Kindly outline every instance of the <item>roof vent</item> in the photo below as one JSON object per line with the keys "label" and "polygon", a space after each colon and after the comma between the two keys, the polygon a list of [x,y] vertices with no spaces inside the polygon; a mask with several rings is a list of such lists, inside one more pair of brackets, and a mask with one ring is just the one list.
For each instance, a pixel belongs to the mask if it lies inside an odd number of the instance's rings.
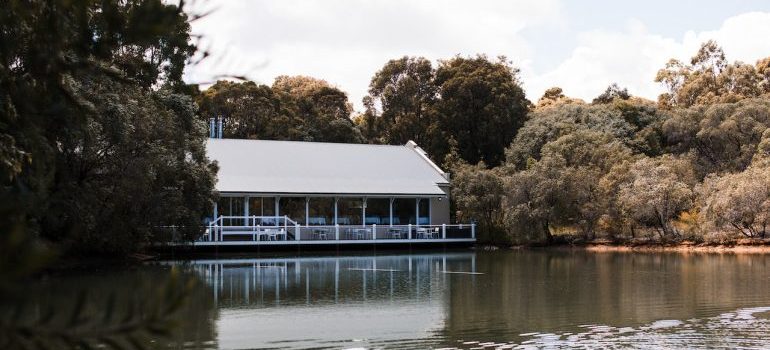
{"label": "roof vent", "polygon": [[221,117],[217,117],[215,118],[210,118],[209,129],[209,138],[216,138],[221,139],[223,136],[223,121]]}

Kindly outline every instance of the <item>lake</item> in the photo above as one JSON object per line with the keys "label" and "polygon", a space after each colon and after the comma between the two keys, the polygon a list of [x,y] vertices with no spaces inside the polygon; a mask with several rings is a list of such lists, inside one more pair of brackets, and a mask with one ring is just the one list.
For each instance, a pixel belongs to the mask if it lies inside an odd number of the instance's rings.
{"label": "lake", "polygon": [[35,285],[36,304],[59,304],[64,309],[78,291],[87,287],[89,298],[96,306],[109,294],[143,302],[158,297],[154,288],[165,284],[173,268],[196,284],[179,318],[180,326],[174,333],[172,347],[238,349],[261,348],[524,348],[550,347],[725,348],[758,348],[770,345],[770,255],[598,252],[575,250],[526,250],[490,252],[463,250],[451,251],[400,253],[389,252],[345,253],[330,255],[297,254],[158,262],[127,269],[105,269],[93,273],[74,272],[45,279]]}

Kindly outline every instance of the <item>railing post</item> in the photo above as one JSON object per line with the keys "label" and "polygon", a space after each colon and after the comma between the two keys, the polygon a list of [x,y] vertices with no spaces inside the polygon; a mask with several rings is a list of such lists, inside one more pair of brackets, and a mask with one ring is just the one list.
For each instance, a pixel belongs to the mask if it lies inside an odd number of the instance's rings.
{"label": "railing post", "polygon": [[297,222],[295,225],[295,237],[296,241],[300,241],[301,239],[301,235],[300,226]]}
{"label": "railing post", "polygon": [[408,230],[407,237],[410,241],[412,237],[412,224],[410,224],[412,223],[408,224]]}
{"label": "railing post", "polygon": [[335,222],[335,237],[338,242],[340,238],[339,233],[339,224],[336,224]]}
{"label": "railing post", "polygon": [[446,223],[442,224],[442,239],[446,239],[446,224],[444,224]]}
{"label": "railing post", "polygon": [[373,235],[372,239],[375,240],[376,240],[377,236],[376,228],[377,226],[376,224],[372,224],[372,237]]}
{"label": "railing post", "polygon": [[475,236],[475,223],[472,223],[471,226],[471,238],[473,239],[477,238]]}

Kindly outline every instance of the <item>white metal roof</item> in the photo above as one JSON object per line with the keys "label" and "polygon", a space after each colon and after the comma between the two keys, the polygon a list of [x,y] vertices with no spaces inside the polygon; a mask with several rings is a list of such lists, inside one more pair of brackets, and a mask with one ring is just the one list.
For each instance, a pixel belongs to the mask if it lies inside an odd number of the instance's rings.
{"label": "white metal roof", "polygon": [[207,150],[209,158],[218,162],[219,168],[217,190],[221,192],[239,193],[292,194],[350,194],[373,195],[444,195],[439,185],[449,184],[443,172],[427,158],[423,151],[412,142],[402,146],[350,144],[308,142],[228,139],[208,139]]}

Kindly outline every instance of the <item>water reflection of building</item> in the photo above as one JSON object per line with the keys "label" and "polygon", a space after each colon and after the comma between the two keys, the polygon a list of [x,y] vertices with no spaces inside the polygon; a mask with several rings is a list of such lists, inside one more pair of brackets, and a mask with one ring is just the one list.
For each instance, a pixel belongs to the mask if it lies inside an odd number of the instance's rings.
{"label": "water reflection of building", "polygon": [[215,302],[222,307],[245,305],[258,305],[262,306],[357,301],[393,300],[401,298],[430,298],[432,294],[441,290],[441,286],[431,282],[441,281],[446,273],[475,272],[475,253],[457,253],[414,255],[315,257],[251,259],[203,260],[191,262],[191,266],[212,289]]}
{"label": "water reflection of building", "polygon": [[378,337],[391,342],[395,339],[430,339],[444,327],[450,283],[461,274],[469,281],[475,280],[475,254],[466,252],[457,253],[410,255],[277,258],[259,259],[201,260],[188,263],[209,287],[220,312],[218,323],[219,345],[223,347],[241,347],[272,346],[273,342],[299,339],[286,345],[293,347],[309,346],[324,341],[348,341],[366,339],[367,344],[376,344]]}

